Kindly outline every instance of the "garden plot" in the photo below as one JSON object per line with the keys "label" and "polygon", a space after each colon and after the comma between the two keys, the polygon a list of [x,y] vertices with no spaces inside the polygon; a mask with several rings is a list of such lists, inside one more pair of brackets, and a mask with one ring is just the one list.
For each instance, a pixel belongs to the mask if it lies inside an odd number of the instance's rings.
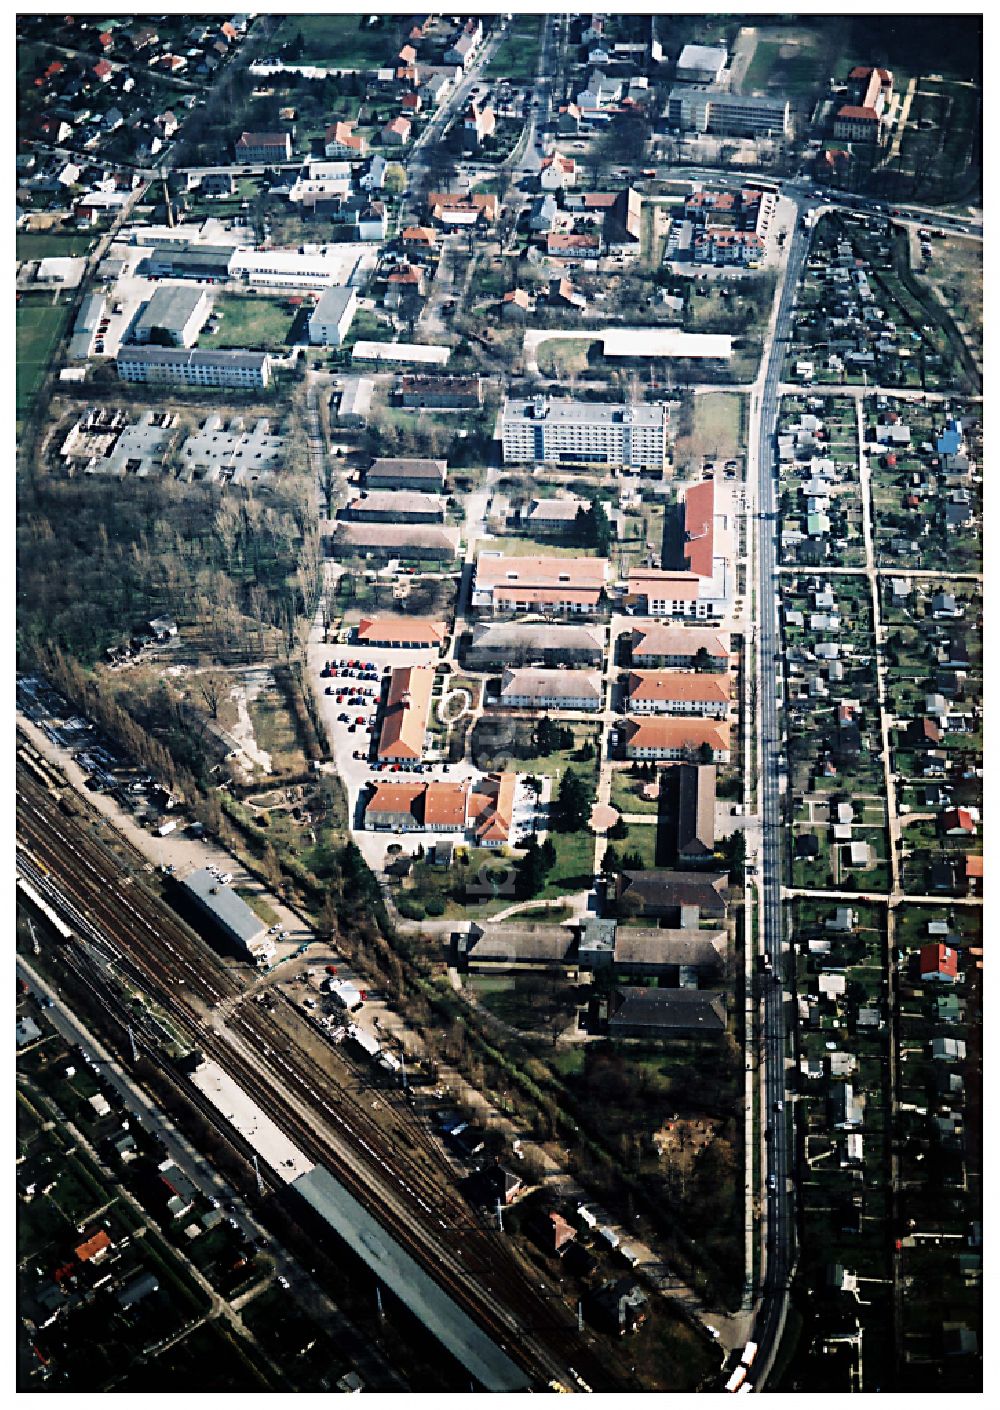
{"label": "garden plot", "polygon": [[864,565],[863,519],[858,468],[857,418],[853,401],[813,397],[790,397],[783,399],[778,434],[780,490],[779,508],[782,563],[793,565],[859,567]]}

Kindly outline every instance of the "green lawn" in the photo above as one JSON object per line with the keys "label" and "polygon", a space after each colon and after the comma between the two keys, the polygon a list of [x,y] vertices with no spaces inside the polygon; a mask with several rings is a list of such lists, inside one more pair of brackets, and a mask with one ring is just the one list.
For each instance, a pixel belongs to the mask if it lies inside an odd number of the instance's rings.
{"label": "green lawn", "polygon": [[367,11],[363,14],[293,14],[284,19],[274,36],[274,48],[301,36],[302,50],[299,61],[323,65],[332,68],[368,68],[390,64],[404,41],[407,17],[400,15],[378,17],[378,24],[368,23],[372,12]]}
{"label": "green lawn", "polygon": [[590,888],[592,884],[595,840],[593,834],[588,830],[571,833],[549,833],[557,851],[557,861],[548,875],[540,897],[545,898]]}
{"label": "green lawn", "polygon": [[16,234],[16,258],[18,262],[39,260],[51,257],[78,257],[88,254],[94,242],[94,236],[84,231],[61,231],[54,229],[50,231],[39,232],[21,231]]}
{"label": "green lawn", "polygon": [[721,459],[734,458],[742,450],[742,397],[735,393],[713,393],[695,396],[693,406],[694,434],[706,454]]}
{"label": "green lawn", "polygon": [[549,376],[565,376],[586,371],[590,364],[590,350],[602,341],[595,337],[588,341],[583,338],[561,338],[547,340],[539,345],[536,351],[536,360],[540,373]]}
{"label": "green lawn", "polygon": [[742,86],[746,92],[766,88],[772,71],[778,61],[780,42],[771,40],[758,40]]}
{"label": "green lawn", "polygon": [[224,314],[218,331],[213,334],[206,333],[198,340],[202,348],[279,348],[288,344],[289,334],[296,317],[296,310],[290,307],[287,300],[282,298],[248,297],[240,295],[222,295],[215,302],[215,312]]}
{"label": "green lawn", "polygon": [[17,359],[16,414],[19,422],[29,411],[51,362],[64,331],[68,315],[68,305],[26,300],[18,304],[16,314],[16,347]]}
{"label": "green lawn", "polygon": [[480,545],[487,547],[490,551],[497,550],[508,556],[573,557],[593,555],[597,550],[583,546],[562,544],[557,541],[542,540],[520,535],[513,535],[506,537],[491,535],[479,540]]}
{"label": "green lawn", "polygon": [[544,20],[544,13],[524,13],[515,15],[503,40],[485,71],[488,76],[504,76],[516,83],[535,79],[539,58]]}
{"label": "green lawn", "polygon": [[629,824],[629,837],[613,842],[620,856],[630,853],[638,853],[647,869],[653,869],[657,864],[657,843],[658,827],[655,823],[648,824]]}
{"label": "green lawn", "polygon": [[613,774],[610,798],[611,805],[623,813],[648,814],[654,818],[658,811],[658,799],[644,799],[636,789],[645,787],[645,780],[633,778],[628,770],[616,769]]}

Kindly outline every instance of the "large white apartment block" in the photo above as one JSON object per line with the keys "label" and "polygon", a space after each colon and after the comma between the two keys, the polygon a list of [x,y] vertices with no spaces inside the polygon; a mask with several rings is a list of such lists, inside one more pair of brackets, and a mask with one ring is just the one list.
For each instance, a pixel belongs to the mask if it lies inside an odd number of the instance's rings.
{"label": "large white apartment block", "polygon": [[541,397],[524,400],[506,399],[500,416],[504,460],[508,463],[539,462],[562,464],[601,464],[662,472],[667,463],[669,411],[665,405],[591,403]]}
{"label": "large white apartment block", "polygon": [[267,352],[191,350],[132,345],[120,347],[117,357],[117,367],[120,379],[127,382],[184,384],[188,385],[245,389],[265,388],[269,385],[271,365]]}

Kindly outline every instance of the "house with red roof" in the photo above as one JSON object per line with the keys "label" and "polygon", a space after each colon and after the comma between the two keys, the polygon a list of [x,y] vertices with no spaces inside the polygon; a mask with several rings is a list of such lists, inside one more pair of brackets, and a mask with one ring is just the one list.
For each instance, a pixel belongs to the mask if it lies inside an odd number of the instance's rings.
{"label": "house with red roof", "polygon": [[403,146],[410,141],[411,124],[410,120],[401,116],[397,116],[381,128],[381,141],[385,145]]}
{"label": "house with red roof", "polygon": [[982,895],[983,885],[983,869],[984,857],[980,855],[966,855],[964,873],[969,895]]}
{"label": "house with red roof", "polygon": [[925,982],[936,982],[953,983],[957,980],[959,971],[958,962],[958,952],[950,946],[942,944],[933,944],[921,947],[919,954],[919,970],[921,980]]}

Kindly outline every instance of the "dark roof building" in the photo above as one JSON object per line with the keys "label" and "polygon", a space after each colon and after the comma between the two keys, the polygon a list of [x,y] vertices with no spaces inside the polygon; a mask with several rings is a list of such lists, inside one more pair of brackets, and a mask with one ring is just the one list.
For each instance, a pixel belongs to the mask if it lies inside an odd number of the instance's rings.
{"label": "dark roof building", "polygon": [[716,769],[714,765],[679,764],[669,771],[667,777],[667,791],[670,820],[674,830],[676,856],[680,865],[703,865],[710,862],[714,856],[715,840]]}
{"label": "dark roof building", "polygon": [[726,1030],[726,1001],[724,992],[680,988],[676,989],[621,987],[614,992],[609,1020],[609,1033],[615,1038],[662,1038],[703,1034],[722,1035]]}
{"label": "dark roof building", "polygon": [[668,920],[671,924],[681,911],[697,911],[702,918],[724,919],[727,913],[729,877],[727,873],[680,872],[663,869],[650,869],[637,871],[623,871],[618,878],[617,897],[619,909],[634,909],[634,914]]}

